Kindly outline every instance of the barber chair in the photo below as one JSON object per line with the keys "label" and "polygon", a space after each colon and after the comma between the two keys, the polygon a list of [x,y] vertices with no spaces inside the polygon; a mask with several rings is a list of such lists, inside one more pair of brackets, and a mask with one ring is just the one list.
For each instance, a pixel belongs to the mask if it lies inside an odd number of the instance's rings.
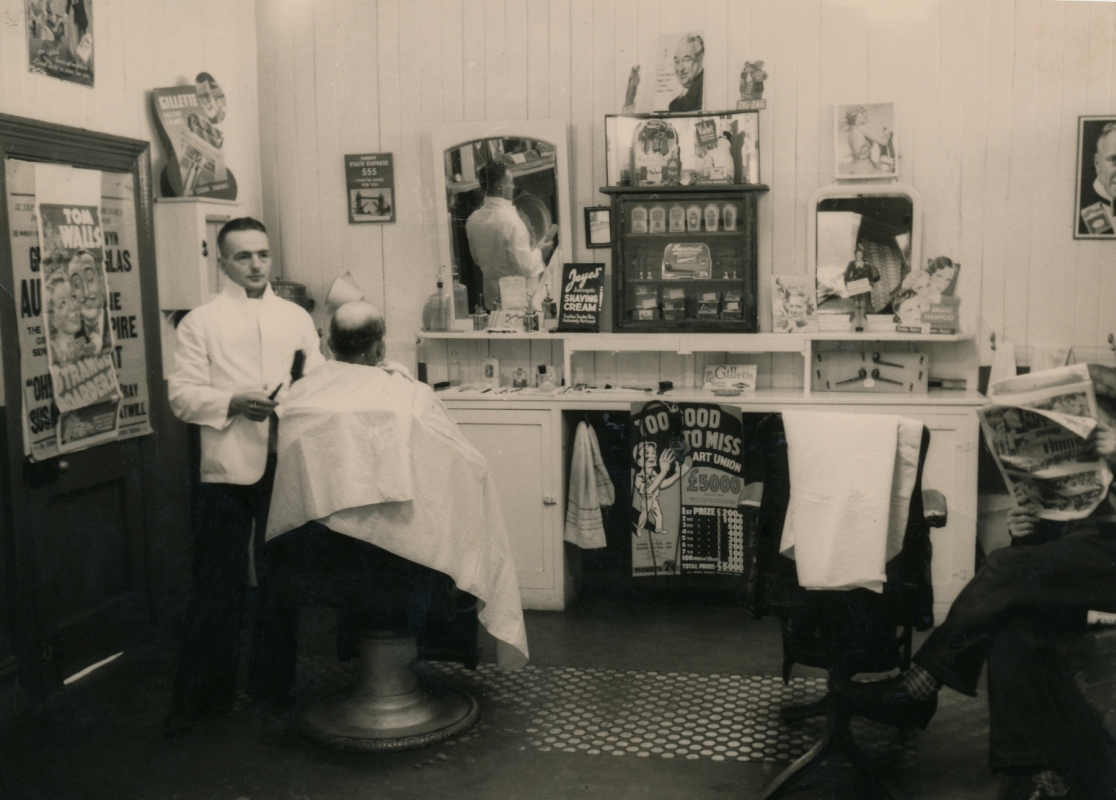
{"label": "barber chair", "polygon": [[[346,632],[355,640],[361,663],[358,681],[351,690],[319,701],[305,711],[298,722],[301,731],[317,742],[340,749],[368,751],[396,751],[420,748],[446,740],[473,727],[479,719],[479,705],[473,697],[457,691],[427,687],[413,666],[419,657],[460,662],[470,669],[477,667],[477,598],[456,589],[453,580],[444,574],[402,558],[369,543],[332,531],[317,523],[310,523],[269,543],[268,566],[278,603],[286,609],[278,626],[287,628],[282,637],[293,649],[296,634],[293,610],[299,605],[326,606],[338,609],[339,651],[343,651]],[[284,658],[293,671],[294,651]]]}
{"label": "barber chair", "polygon": [[798,583],[795,561],[778,553],[790,492],[787,446],[781,415],[771,414],[758,425],[764,460],[764,486],[751,595],[753,615],[780,617],[784,657],[781,676],[788,683],[794,663],[827,670],[827,694],[811,704],[781,708],[781,718],[788,723],[824,715],[826,719],[823,735],[814,747],[785,770],[764,790],[763,800],[785,796],[792,785],[835,753],[842,753],[851,766],[864,777],[875,795],[898,799],[898,792],[869,764],[853,740],[849,727],[853,709],[849,688],[855,674],[904,670],[910,665],[912,630],[926,630],[933,625],[930,528],[946,525],[945,499],[940,493],[921,489],[922,470],[930,440],[929,430],[923,428],[918,468],[902,550],[886,566],[887,579],[882,595],[862,588],[848,591],[804,590]]}

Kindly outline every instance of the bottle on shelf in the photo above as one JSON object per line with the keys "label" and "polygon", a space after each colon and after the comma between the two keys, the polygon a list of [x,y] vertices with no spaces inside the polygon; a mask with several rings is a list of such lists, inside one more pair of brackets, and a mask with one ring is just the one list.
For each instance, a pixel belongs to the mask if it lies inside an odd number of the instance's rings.
{"label": "bottle on shelf", "polygon": [[462,320],[469,320],[468,300],[466,287],[460,282],[459,273],[459,267],[455,264],[453,271],[453,291],[455,319]]}
{"label": "bottle on shelf", "polygon": [[451,386],[459,386],[462,382],[462,366],[457,357],[456,351],[452,351],[450,355],[450,359],[448,363],[448,381]]}
{"label": "bottle on shelf", "polygon": [[423,330],[437,332],[449,331],[452,327],[451,322],[454,314],[453,299],[444,284],[444,266],[439,271],[436,292],[430,295],[423,309]]}
{"label": "bottle on shelf", "polygon": [[416,339],[416,374],[419,381],[423,383],[428,383],[427,370],[427,348],[425,340],[421,336]]}

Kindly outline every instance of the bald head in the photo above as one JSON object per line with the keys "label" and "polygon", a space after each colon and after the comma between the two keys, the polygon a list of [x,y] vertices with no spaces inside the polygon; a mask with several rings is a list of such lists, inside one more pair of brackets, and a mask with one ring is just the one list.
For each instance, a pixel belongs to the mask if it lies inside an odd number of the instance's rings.
{"label": "bald head", "polygon": [[386,330],[385,322],[382,313],[375,307],[363,301],[345,303],[336,312],[331,320],[329,345],[339,361],[373,365],[382,360],[385,350],[383,340]]}

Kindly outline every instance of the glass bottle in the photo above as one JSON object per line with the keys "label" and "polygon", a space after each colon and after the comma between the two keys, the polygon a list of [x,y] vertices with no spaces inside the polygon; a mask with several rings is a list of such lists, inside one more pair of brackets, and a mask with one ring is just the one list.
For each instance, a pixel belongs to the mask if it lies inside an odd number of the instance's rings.
{"label": "glass bottle", "polygon": [[450,358],[448,365],[448,381],[451,386],[460,386],[462,382],[462,366],[457,357],[456,351],[451,351]]}

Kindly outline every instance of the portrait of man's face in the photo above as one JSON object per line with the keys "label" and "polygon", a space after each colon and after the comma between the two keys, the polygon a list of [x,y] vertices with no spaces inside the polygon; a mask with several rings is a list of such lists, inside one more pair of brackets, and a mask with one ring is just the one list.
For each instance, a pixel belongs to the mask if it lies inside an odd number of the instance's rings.
{"label": "portrait of man's face", "polygon": [[702,70],[702,62],[703,54],[696,41],[692,42],[688,41],[686,36],[679,41],[674,58],[674,67],[676,76],[683,87],[689,88],[694,79]]}
{"label": "portrait of man's face", "polygon": [[197,96],[203,111],[210,122],[217,125],[224,119],[226,111],[226,101],[224,93],[220,87],[212,78],[199,76],[195,86]]}
{"label": "portrait of man's face", "polygon": [[1111,198],[1116,198],[1116,129],[1098,140],[1096,153],[1094,157],[1094,165],[1098,181]]}
{"label": "portrait of man's face", "polygon": [[68,266],[69,277],[75,300],[79,304],[81,317],[88,323],[96,323],[105,305],[105,294],[102,277],[92,254],[87,252],[80,252],[73,257]]}

